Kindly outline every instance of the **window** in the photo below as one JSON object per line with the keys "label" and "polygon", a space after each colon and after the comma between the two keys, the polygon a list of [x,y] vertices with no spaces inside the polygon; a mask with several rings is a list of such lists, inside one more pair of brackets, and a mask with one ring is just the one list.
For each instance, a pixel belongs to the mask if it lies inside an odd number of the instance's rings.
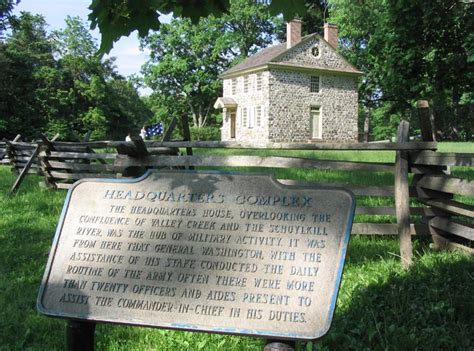
{"label": "window", "polygon": [[262,106],[256,106],[255,109],[255,123],[257,127],[259,127],[261,126],[262,118]]}
{"label": "window", "polygon": [[318,76],[311,76],[310,87],[310,92],[315,93],[319,93],[320,91],[320,77]]}
{"label": "window", "polygon": [[262,89],[262,73],[258,73],[260,74],[257,74],[256,79],[256,89],[257,91],[261,91]]}
{"label": "window", "polygon": [[245,106],[243,109],[242,107],[242,127],[247,127],[248,125],[248,110]]}
{"label": "window", "polygon": [[311,138],[314,139],[321,139],[322,137],[322,126],[321,111],[321,107],[319,106],[312,106],[310,109],[310,128]]}
{"label": "window", "polygon": [[319,44],[318,46],[317,44],[311,49],[311,53],[314,57],[318,58],[320,54]]}
{"label": "window", "polygon": [[249,87],[249,77],[248,75],[243,78],[244,80],[243,84],[244,86],[244,93],[248,93]]}
{"label": "window", "polygon": [[237,92],[237,79],[235,78],[234,77],[231,81],[231,89],[232,95],[235,95]]}

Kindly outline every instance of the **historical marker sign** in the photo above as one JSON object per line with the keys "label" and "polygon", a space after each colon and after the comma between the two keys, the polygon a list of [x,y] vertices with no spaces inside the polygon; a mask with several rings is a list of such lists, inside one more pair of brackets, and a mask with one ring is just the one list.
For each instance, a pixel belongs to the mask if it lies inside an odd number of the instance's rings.
{"label": "historical marker sign", "polygon": [[313,339],[325,335],[332,319],[354,212],[354,199],[349,192],[339,189],[319,189],[284,186],[267,175],[238,175],[217,173],[159,172],[134,181],[88,180],[78,182],[69,193],[65,203],[38,298],[38,308],[42,313],[53,316],[159,327],[301,339]]}

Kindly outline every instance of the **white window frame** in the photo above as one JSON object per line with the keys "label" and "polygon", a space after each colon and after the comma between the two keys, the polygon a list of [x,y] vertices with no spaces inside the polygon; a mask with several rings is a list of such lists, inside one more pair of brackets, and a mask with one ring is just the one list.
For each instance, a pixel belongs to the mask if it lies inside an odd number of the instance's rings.
{"label": "white window frame", "polygon": [[244,93],[248,93],[249,91],[250,84],[249,75],[247,75],[243,77],[243,91]]}
{"label": "white window frame", "polygon": [[258,105],[260,106],[255,106],[255,123],[256,127],[261,127],[262,125],[263,110],[264,106],[262,105]]}
{"label": "white window frame", "polygon": [[243,107],[241,111],[241,116],[242,122],[241,124],[243,128],[249,127],[248,126],[248,109],[247,107]]}
{"label": "white window frame", "polygon": [[250,129],[254,128],[255,124],[255,117],[254,108],[248,108],[249,121],[248,128]]}
{"label": "white window frame", "polygon": [[263,87],[263,73],[257,73],[256,76],[256,91],[262,91]]}
{"label": "white window frame", "polygon": [[[322,107],[319,105],[313,105],[311,106],[310,107],[310,135],[311,139],[322,139],[322,124],[323,114]],[[318,111],[318,133],[315,137],[314,135],[313,126],[313,117],[316,110]]]}

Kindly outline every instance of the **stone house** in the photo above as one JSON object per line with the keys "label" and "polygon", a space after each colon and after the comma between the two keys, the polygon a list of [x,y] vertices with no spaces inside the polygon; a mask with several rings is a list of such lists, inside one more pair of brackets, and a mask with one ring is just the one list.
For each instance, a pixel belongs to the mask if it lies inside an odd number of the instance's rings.
{"label": "stone house", "polygon": [[223,96],[216,100],[214,107],[223,110],[223,124],[221,130],[221,141],[274,142],[357,142],[358,134],[358,103],[357,80],[362,73],[336,52],[337,42],[337,27],[330,24],[324,25],[324,39],[315,33],[301,38],[301,21],[293,20],[287,24],[287,42],[264,49],[221,74],[223,81]]}

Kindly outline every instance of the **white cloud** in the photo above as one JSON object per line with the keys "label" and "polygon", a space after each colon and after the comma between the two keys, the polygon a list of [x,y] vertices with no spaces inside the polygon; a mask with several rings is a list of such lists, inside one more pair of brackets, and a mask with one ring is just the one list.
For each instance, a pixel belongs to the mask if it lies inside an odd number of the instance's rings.
{"label": "white cloud", "polygon": [[[89,27],[88,15],[90,11],[88,8],[91,2],[90,0],[23,0],[14,8],[14,13],[18,14],[22,11],[27,11],[36,14],[42,14],[49,26],[47,30],[51,31],[63,28],[65,27],[65,19],[67,15],[74,16],[79,16]],[[125,76],[139,73],[141,67],[148,58],[149,51],[141,52],[139,48],[139,42],[136,32],[132,32],[129,37],[123,37],[116,43],[110,53],[110,56],[115,56],[117,59],[115,64],[119,73]],[[100,34],[97,29],[91,32],[100,44]],[[169,16],[165,16],[163,20],[169,23]]]}

